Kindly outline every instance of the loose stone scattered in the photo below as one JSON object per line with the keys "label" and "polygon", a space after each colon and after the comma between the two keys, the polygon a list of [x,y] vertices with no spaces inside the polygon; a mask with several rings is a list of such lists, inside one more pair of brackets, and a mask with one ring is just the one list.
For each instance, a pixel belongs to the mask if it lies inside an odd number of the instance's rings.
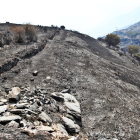
{"label": "loose stone scattered", "polygon": [[[21,94],[21,89],[18,87],[13,87],[11,91],[9,91],[8,98],[9,100],[2,98],[0,100],[0,124],[6,124],[7,128],[21,129],[22,131],[21,132],[25,133],[32,137],[37,136],[40,132],[41,131],[45,131],[52,136],[56,138],[58,138],[56,137],[71,139],[74,134],[78,134],[80,130],[79,122],[78,124],[76,120],[76,119],[80,121],[81,121],[81,114],[80,105],[79,103],[74,96],[70,94],[70,89],[66,89],[61,92],[56,92],[49,94],[52,96],[46,96],[46,90],[44,89],[37,89],[35,92],[40,93],[35,96],[28,96],[30,95],[29,90],[23,89],[22,88],[23,93],[25,92],[26,94]],[[54,114],[54,116],[51,115]]]}

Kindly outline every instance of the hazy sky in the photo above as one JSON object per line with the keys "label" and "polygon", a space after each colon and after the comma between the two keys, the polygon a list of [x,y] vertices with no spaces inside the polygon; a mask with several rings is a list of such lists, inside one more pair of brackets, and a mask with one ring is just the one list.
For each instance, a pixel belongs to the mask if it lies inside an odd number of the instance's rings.
{"label": "hazy sky", "polygon": [[[103,36],[104,35],[117,29],[115,28],[117,27],[118,29],[133,23],[140,21],[140,15],[136,20],[138,21],[132,20],[128,23],[128,20],[125,24],[125,19],[123,16],[127,15],[127,18],[129,18],[129,14],[135,9],[139,7],[140,9],[140,0],[21,0],[1,0],[0,17],[0,22],[2,23],[8,21],[14,23],[29,23],[39,25],[43,25],[48,26],[55,25],[59,26],[63,25],[68,29],[70,29],[78,31],[82,33],[88,34],[93,37]],[[123,21],[124,25],[121,24]],[[119,20],[122,19],[121,21]]]}

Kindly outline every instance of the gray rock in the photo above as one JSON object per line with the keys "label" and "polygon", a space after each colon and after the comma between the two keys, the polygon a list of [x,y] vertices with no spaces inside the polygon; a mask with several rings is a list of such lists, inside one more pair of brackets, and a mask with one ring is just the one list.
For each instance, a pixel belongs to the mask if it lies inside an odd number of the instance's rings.
{"label": "gray rock", "polygon": [[17,115],[13,116],[9,116],[5,117],[4,115],[4,117],[0,117],[0,122],[7,122],[17,120],[21,120],[21,117]]}
{"label": "gray rock", "polygon": [[39,130],[44,130],[49,132],[53,132],[54,131],[51,127],[47,126],[42,126],[44,125],[40,126],[36,126],[36,129]]}
{"label": "gray rock", "polygon": [[7,99],[2,99],[4,98],[0,99],[0,102],[3,102],[4,104],[8,102]]}
{"label": "gray rock", "polygon": [[0,106],[4,104],[3,102],[0,102]]}
{"label": "gray rock", "polygon": [[25,95],[23,99],[26,100],[27,98]]}
{"label": "gray rock", "polygon": [[26,127],[27,123],[27,122],[24,118],[21,122],[20,120],[20,124],[22,127]]}
{"label": "gray rock", "polygon": [[44,122],[50,122],[51,124],[52,121],[50,117],[44,112],[43,111],[40,115],[39,113],[39,119]]}
{"label": "gray rock", "polygon": [[75,124],[75,131],[77,134],[80,130],[80,126],[77,124]]}
{"label": "gray rock", "polygon": [[64,101],[64,95],[62,93],[54,92],[55,93],[51,93],[51,95],[54,99],[62,101]]}
{"label": "gray rock", "polygon": [[79,103],[74,96],[68,93],[63,94],[62,92],[62,94],[64,97],[65,102],[70,102],[74,103],[79,104]]}
{"label": "gray rock", "polygon": [[11,113],[16,114],[21,114],[25,112],[25,110],[23,109],[14,109],[10,110]]}
{"label": "gray rock", "polygon": [[65,117],[64,117],[62,118],[65,124],[66,129],[71,132],[75,132],[76,133],[80,131],[80,128],[77,124],[73,123],[75,122],[70,119]]}
{"label": "gray rock", "polygon": [[6,112],[1,114],[3,115],[1,116],[9,116],[10,114],[10,112]]}
{"label": "gray rock", "polygon": [[13,90],[11,91],[9,91],[9,100],[17,100],[18,101],[20,97],[20,92],[21,94],[20,89],[19,87],[15,87],[11,89]]}
{"label": "gray rock", "polygon": [[65,89],[60,92],[62,93],[70,93],[70,89]]}
{"label": "gray rock", "polygon": [[42,106],[44,104],[40,101],[37,101],[38,106]]}
{"label": "gray rock", "polygon": [[22,103],[20,104],[16,104],[15,108],[19,109],[23,109],[27,107],[28,103]]}
{"label": "gray rock", "polygon": [[32,76],[37,76],[38,75],[38,71],[36,69],[32,74],[34,75]]}
{"label": "gray rock", "polygon": [[33,105],[31,106],[30,106],[29,110],[35,111],[36,109],[37,108]]}
{"label": "gray rock", "polygon": [[81,114],[80,105],[75,103],[66,102],[64,103],[65,105],[70,111],[72,115],[79,119],[81,119]]}
{"label": "gray rock", "polygon": [[[75,120],[73,116],[69,114],[66,114],[66,117],[74,121]],[[71,112],[70,111],[70,113],[71,113]]]}
{"label": "gray rock", "polygon": [[33,129],[33,130],[26,127],[25,127],[22,132],[29,134],[28,135],[33,137],[34,136],[39,134],[39,132],[35,129]]}
{"label": "gray rock", "polygon": [[26,113],[33,114],[37,115],[38,114],[29,109],[25,109]]}
{"label": "gray rock", "polygon": [[65,110],[64,106],[60,105],[58,107],[60,113],[62,113],[66,112],[66,108]]}
{"label": "gray rock", "polygon": [[28,103],[28,100],[22,100],[22,103]]}
{"label": "gray rock", "polygon": [[19,127],[19,123],[15,122],[16,121],[11,121],[8,125],[7,127],[10,128],[18,128]]}
{"label": "gray rock", "polygon": [[42,111],[43,107],[41,106],[37,109],[40,111]]}
{"label": "gray rock", "polygon": [[66,131],[64,126],[61,124],[57,124],[57,131],[59,131],[64,134],[67,135],[68,135],[67,131]]}
{"label": "gray rock", "polygon": [[50,99],[47,99],[47,101],[45,101],[45,104],[49,104],[50,103]]}
{"label": "gray rock", "polygon": [[8,109],[8,105],[2,105],[4,106],[0,106],[0,114],[4,112]]}
{"label": "gray rock", "polygon": [[35,127],[34,126],[33,123],[29,122],[27,122],[26,125],[26,127],[31,128]]}
{"label": "gray rock", "polygon": [[34,101],[34,97],[32,97],[28,99],[30,100],[28,101]]}
{"label": "gray rock", "polygon": [[39,121],[36,121],[32,123],[36,126],[39,126]]}
{"label": "gray rock", "polygon": [[26,117],[26,119],[31,119],[31,115],[27,114]]}
{"label": "gray rock", "polygon": [[10,103],[9,108],[14,109],[15,109],[16,104],[11,104]]}
{"label": "gray rock", "polygon": [[79,103],[74,96],[68,93],[63,93],[59,92],[61,93],[55,92],[50,94],[52,95],[51,96],[55,99],[57,100],[58,99],[66,102],[70,102],[74,103],[79,104]]}
{"label": "gray rock", "polygon": [[47,76],[46,79],[49,80],[52,78],[49,76]]}

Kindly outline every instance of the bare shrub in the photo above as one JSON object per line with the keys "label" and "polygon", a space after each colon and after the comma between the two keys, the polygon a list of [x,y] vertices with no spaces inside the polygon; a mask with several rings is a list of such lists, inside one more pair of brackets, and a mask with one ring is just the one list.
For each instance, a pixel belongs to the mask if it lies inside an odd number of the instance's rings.
{"label": "bare shrub", "polygon": [[132,45],[128,45],[127,49],[126,47],[127,51],[131,54],[131,57],[133,53],[134,54],[139,53],[140,49],[139,46]]}
{"label": "bare shrub", "polygon": [[13,38],[12,34],[8,31],[7,31],[3,33],[0,33],[0,47],[3,47],[4,45],[8,45],[12,42]]}
{"label": "bare shrub", "polygon": [[37,35],[35,26],[28,24],[26,24],[22,27],[25,29],[25,33],[27,37],[27,39],[31,41],[32,42],[33,41],[37,41]]}
{"label": "bare shrub", "polygon": [[25,39],[25,31],[23,27],[17,26],[11,26],[9,29],[14,33],[14,37],[16,42],[19,43],[23,43]]}
{"label": "bare shrub", "polygon": [[22,26],[12,26],[8,29],[11,29],[9,30],[13,32],[15,40],[15,42],[19,43],[23,43],[25,40],[29,40],[30,42],[37,41],[37,36],[36,29],[33,25],[27,24],[26,24]]}

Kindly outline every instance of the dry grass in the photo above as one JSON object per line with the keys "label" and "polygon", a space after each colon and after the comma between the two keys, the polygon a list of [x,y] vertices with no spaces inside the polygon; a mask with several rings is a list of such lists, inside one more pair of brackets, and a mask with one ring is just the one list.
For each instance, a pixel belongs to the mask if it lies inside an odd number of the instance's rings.
{"label": "dry grass", "polygon": [[22,26],[13,26],[9,27],[9,30],[13,32],[15,40],[15,42],[20,43],[22,43],[26,40],[30,41],[28,42],[33,42],[37,41],[37,35],[35,26],[28,24],[26,24]]}
{"label": "dry grass", "polygon": [[15,37],[15,41],[18,43],[23,43],[25,39],[25,31],[23,27],[17,26],[12,26],[8,29],[11,29],[9,30],[13,32]]}
{"label": "dry grass", "polygon": [[37,35],[35,26],[29,24],[25,24],[23,27],[25,31],[25,33],[28,39],[32,42],[32,41],[36,41],[37,39]]}

